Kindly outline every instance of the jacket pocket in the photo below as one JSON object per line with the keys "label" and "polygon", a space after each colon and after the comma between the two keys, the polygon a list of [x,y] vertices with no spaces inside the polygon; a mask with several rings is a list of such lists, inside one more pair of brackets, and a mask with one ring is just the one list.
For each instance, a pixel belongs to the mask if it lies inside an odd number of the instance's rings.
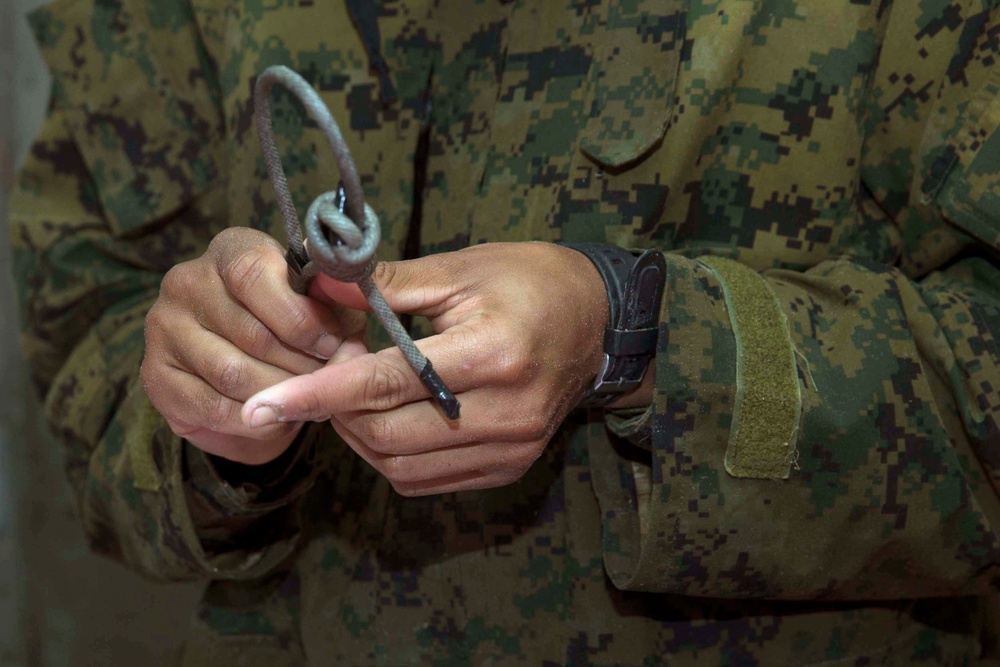
{"label": "jacket pocket", "polygon": [[676,79],[683,49],[686,24],[685,3],[679,0],[651,0],[643,3],[611,2],[606,4],[606,27],[601,36],[590,75],[591,92],[590,112],[580,148],[590,159],[609,169],[621,168],[644,157],[661,143],[673,112]]}
{"label": "jacket pocket", "polygon": [[123,235],[170,214],[207,188],[219,174],[214,148],[223,134],[215,81],[188,4],[182,0],[158,0],[154,3],[125,0],[111,4],[59,0],[33,13],[29,18],[40,48],[54,76],[53,104],[60,108],[92,178],[101,205],[113,233]]}
{"label": "jacket pocket", "polygon": [[1000,250],[1000,70],[991,73],[990,77],[970,101],[953,136],[948,139],[944,147],[931,161],[929,172],[922,185],[922,192],[926,198],[935,202],[947,220],[973,237],[996,250]]}

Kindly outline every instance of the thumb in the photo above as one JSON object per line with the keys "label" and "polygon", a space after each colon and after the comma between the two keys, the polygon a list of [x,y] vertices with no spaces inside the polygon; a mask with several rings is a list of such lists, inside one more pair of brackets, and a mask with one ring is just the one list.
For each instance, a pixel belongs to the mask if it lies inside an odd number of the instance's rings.
{"label": "thumb", "polygon": [[[433,318],[448,310],[448,300],[461,291],[465,276],[465,262],[457,262],[452,258],[459,253],[447,253],[418,259],[393,262],[378,262],[371,277],[392,310],[398,313],[405,313]],[[318,290],[327,298],[357,310],[372,310],[357,284],[337,281],[320,273],[313,282],[312,290]]]}

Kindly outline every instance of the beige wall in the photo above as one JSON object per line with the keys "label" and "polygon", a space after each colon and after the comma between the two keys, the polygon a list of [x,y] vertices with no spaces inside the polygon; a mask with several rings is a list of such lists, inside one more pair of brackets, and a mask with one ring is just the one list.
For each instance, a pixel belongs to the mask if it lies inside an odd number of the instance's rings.
{"label": "beige wall", "polygon": [[167,587],[148,584],[117,565],[88,554],[62,477],[60,449],[45,435],[34,400],[26,400],[25,372],[17,348],[17,331],[5,211],[16,164],[27,150],[44,114],[50,80],[33,44],[24,17],[29,10],[44,3],[40,0],[0,0],[0,268],[0,352],[0,667],[29,666],[173,665],[200,587],[192,585]]}

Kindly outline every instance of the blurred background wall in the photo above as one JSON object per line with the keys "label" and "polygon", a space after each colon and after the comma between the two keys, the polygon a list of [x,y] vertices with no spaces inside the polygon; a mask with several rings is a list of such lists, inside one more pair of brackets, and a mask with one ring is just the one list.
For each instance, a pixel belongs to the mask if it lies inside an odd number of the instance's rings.
{"label": "blurred background wall", "polygon": [[12,283],[6,209],[15,172],[41,122],[47,102],[51,81],[34,44],[24,17],[28,11],[43,4],[45,0],[0,0],[0,503],[0,667],[37,667],[144,665],[157,666],[175,664],[200,587],[194,585],[164,586],[147,583],[118,565],[88,553],[62,473],[61,451],[48,435],[29,387],[17,344],[17,318]]}

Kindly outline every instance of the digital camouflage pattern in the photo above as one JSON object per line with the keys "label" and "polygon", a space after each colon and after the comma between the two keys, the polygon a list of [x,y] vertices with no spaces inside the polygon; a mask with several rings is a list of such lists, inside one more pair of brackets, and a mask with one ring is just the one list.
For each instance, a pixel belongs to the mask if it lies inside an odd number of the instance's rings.
{"label": "digital camouflage pattern", "polygon": [[[378,6],[382,50],[400,99],[383,105],[378,77],[342,2],[243,0],[60,0],[31,18],[56,82],[50,116],[21,174],[11,216],[27,352],[55,431],[66,444],[68,473],[92,547],[157,580],[212,580],[193,622],[185,665],[737,664],[972,664],[991,642],[985,601],[1000,575],[1000,131],[1000,5],[994,0],[615,0],[382,0]],[[670,251],[652,409],[642,414],[573,415],[526,477],[506,489],[414,499],[401,498],[326,427],[315,427],[264,484],[227,485],[225,469],[171,435],[138,387],[143,320],[167,268],[197,256],[226,225],[251,225],[284,239],[251,119],[254,75],[273,64],[289,65],[311,80],[340,121],[384,230],[383,260],[401,257],[412,218],[418,138],[429,118],[419,249],[426,255],[490,241],[595,241]],[[738,407],[774,388],[746,386],[734,316],[742,287],[699,257],[727,257],[755,270],[780,307],[795,361],[801,407],[789,432],[785,480],[732,477],[723,465],[734,428],[764,415]],[[332,156],[287,95],[275,96],[275,122],[298,207],[337,182]]]}

